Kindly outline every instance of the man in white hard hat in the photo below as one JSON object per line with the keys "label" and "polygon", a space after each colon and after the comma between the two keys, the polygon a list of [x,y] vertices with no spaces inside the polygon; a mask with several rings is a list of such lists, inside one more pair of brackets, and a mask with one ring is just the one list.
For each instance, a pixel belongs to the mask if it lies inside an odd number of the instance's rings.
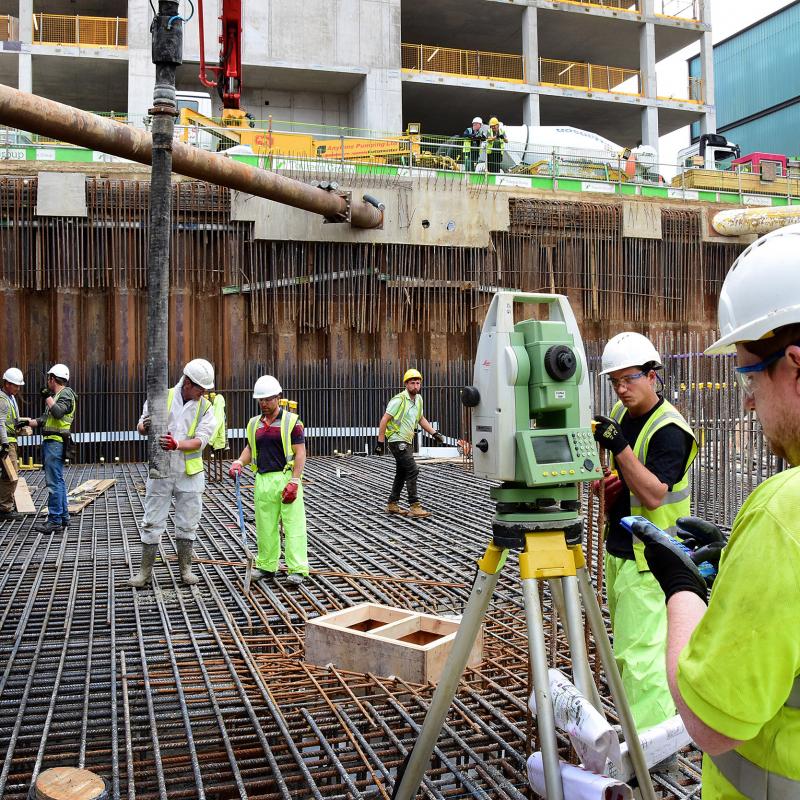
{"label": "man in white hard hat", "polygon": [[[205,486],[202,452],[217,427],[217,421],[210,402],[203,395],[214,386],[214,368],[207,360],[197,358],[187,363],[179,382],[168,391],[167,403],[168,419],[167,427],[168,433],[160,438],[159,443],[162,449],[170,452],[168,477],[157,479],[148,478],[144,505],[145,513],[141,528],[142,558],[138,574],[128,582],[131,586],[142,588],[149,583],[162,534],[165,530],[171,503],[174,497],[174,521],[180,576],[183,583],[190,586],[198,583],[198,578],[191,572],[192,551],[202,513],[202,497]],[[146,401],[137,426],[138,433],[146,435],[151,427]]]}
{"label": "man in white hard hat", "polygon": [[698,451],[694,434],[682,415],[659,394],[657,372],[662,369],[661,357],[649,339],[636,332],[624,332],[609,340],[602,355],[601,374],[607,377],[618,399],[609,416],[597,416],[594,437],[610,454],[611,473],[605,481],[615,488],[615,498],[607,506],[605,571],[608,603],[614,636],[614,650],[637,729],[641,731],[661,723],[676,713],[667,682],[664,658],[666,650],[666,616],[662,590],[650,572],[641,545],[633,542],[631,534],[620,525],[621,517],[640,514],[664,530],[674,530],[678,518],[690,514],[688,470]]}
{"label": "man in white hard hat", "polygon": [[464,171],[469,172],[474,170],[480,158],[482,145],[486,140],[488,133],[488,127],[484,125],[481,117],[475,117],[472,121],[471,126],[466,129],[462,135],[463,139],[463,151]]}
{"label": "man in white hard hat", "polygon": [[254,498],[258,545],[258,553],[252,575],[253,579],[276,576],[281,555],[280,528],[282,522],[284,535],[287,581],[298,587],[309,574],[305,510],[303,497],[302,478],[306,455],[303,423],[297,414],[280,405],[282,389],[277,379],[270,375],[263,375],[254,384],[253,397],[258,403],[261,412],[249,420],[246,429],[247,442],[238,459],[233,461],[229,473],[233,478],[247,466],[256,473]]}
{"label": "man in white hard hat", "polygon": [[736,375],[742,388],[744,409],[756,413],[771,450],[792,466],[756,487],[737,514],[727,546],[723,550],[709,602],[706,587],[693,563],[664,538],[642,532],[648,562],[667,599],[668,631],[667,669],[673,695],[688,732],[704,753],[702,772],[703,800],[800,798],[800,545],[798,514],[800,507],[800,348],[800,224],[777,230],[751,244],[737,259],[724,280],[717,312],[721,336],[706,352],[712,354],[735,353]]}
{"label": "man in white hard hat", "polygon": [[[24,379],[21,370],[15,367],[10,367],[4,373],[2,379],[2,390],[0,390],[0,458],[9,460],[15,473],[18,469],[17,446],[17,434],[19,419],[19,409],[16,397],[24,383]],[[18,479],[9,477],[4,469],[0,466],[0,522],[10,521],[24,516],[16,512],[14,496]]]}
{"label": "man in white hard hat", "polygon": [[71,428],[77,409],[77,397],[73,390],[67,385],[70,379],[70,372],[67,366],[61,363],[56,363],[48,370],[46,386],[40,391],[46,406],[44,413],[40,417],[28,420],[24,418],[20,419],[33,428],[40,428],[43,440],[43,464],[49,493],[48,500],[48,520],[34,527],[34,530],[44,533],[58,532],[67,529],[69,522],[69,516],[66,486],[63,475],[64,461],[68,459],[72,445]]}

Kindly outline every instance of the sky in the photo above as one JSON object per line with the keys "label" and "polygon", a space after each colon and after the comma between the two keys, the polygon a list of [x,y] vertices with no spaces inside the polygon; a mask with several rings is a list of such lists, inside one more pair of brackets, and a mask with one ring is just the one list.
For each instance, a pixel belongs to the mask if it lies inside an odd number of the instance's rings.
{"label": "sky", "polygon": [[[711,0],[711,15],[712,37],[715,44],[773,12],[790,4],[791,0]],[[687,59],[700,52],[699,42],[660,62],[657,66],[657,70],[659,95],[665,96],[685,94],[688,77]],[[660,161],[664,164],[677,164],[677,152],[690,143],[689,126],[660,138],[659,147]]]}

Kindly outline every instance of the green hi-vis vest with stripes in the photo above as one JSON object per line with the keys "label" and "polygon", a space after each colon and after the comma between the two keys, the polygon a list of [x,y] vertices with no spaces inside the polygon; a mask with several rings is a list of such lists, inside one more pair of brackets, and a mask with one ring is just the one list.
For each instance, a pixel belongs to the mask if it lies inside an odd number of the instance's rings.
{"label": "green hi-vis vest with stripes", "polygon": [[65,391],[72,400],[72,410],[59,419],[51,416],[48,408],[45,418],[42,432],[44,440],[63,441],[63,435],[70,432],[71,426],[77,410],[77,399],[73,391],[68,387],[64,387],[53,397],[56,401]]}
{"label": "green hi-vis vest with stripes", "polygon": [[[677,426],[691,437],[692,444],[683,475],[666,494],[660,506],[651,510],[646,508],[638,497],[631,491],[630,496],[631,515],[641,515],[669,534],[674,536],[677,518],[690,515],[690,496],[688,470],[698,451],[696,437],[685,419],[673,405],[665,400],[647,421],[638,436],[632,450],[643,466],[646,462],[649,444],[656,432],[668,425],[672,424]],[[649,570],[644,554],[644,544],[634,540],[633,544],[634,556],[640,572]],[[620,424],[627,410],[619,400],[613,408],[610,416],[616,422]],[[611,456],[611,468],[615,468],[614,458]]]}
{"label": "green hi-vis vest with stripes", "polygon": [[[202,448],[199,449],[183,451],[185,466],[185,471],[187,475],[193,475],[203,471],[202,452]],[[187,439],[195,438],[195,434],[200,420],[204,415],[211,404],[202,396],[197,404],[197,410],[194,418],[187,431]],[[168,390],[167,409],[169,415],[174,397],[175,387]]]}
{"label": "green hi-vis vest with stripes", "polygon": [[[299,415],[283,409],[280,423],[281,441],[286,464],[284,471],[294,469],[294,453],[292,449],[291,434],[299,419]],[[247,426],[247,439],[251,454],[250,469],[255,472],[258,468],[257,458],[256,430],[262,415],[256,415],[249,420]]]}
{"label": "green hi-vis vest with stripes", "polygon": [[0,403],[6,403],[7,409],[5,423],[7,438],[8,443],[17,443],[17,431],[15,425],[16,420],[19,414],[15,399],[11,396],[6,395],[4,392],[0,391]]}
{"label": "green hi-vis vest with stripes", "polygon": [[[400,398],[400,407],[397,413],[389,421],[386,426],[386,435],[389,437],[396,435],[400,432],[400,421],[403,419],[406,412],[409,400],[407,393],[403,391],[394,396],[392,400]],[[415,428],[423,415],[423,401],[421,395],[417,395],[414,404],[417,410],[415,424]]]}

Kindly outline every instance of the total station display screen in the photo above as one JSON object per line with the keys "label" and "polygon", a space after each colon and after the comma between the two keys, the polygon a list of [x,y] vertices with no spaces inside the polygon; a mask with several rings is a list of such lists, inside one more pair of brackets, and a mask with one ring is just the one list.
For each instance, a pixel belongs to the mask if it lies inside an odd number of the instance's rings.
{"label": "total station display screen", "polygon": [[532,437],[532,446],[537,463],[541,464],[564,463],[571,462],[573,458],[567,435],[554,435],[550,436]]}

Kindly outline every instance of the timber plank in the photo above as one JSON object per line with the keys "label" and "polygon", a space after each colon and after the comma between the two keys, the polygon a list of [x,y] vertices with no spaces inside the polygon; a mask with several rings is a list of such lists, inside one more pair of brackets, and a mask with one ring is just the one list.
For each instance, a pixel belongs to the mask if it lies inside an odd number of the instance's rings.
{"label": "timber plank", "polygon": [[32,500],[31,494],[26,481],[24,477],[19,477],[14,495],[16,510],[20,513],[36,513],[36,507]]}
{"label": "timber plank", "polygon": [[68,510],[70,514],[77,514],[84,508],[90,504],[112,486],[116,483],[116,479],[96,479],[87,481],[72,490],[68,495]]}

